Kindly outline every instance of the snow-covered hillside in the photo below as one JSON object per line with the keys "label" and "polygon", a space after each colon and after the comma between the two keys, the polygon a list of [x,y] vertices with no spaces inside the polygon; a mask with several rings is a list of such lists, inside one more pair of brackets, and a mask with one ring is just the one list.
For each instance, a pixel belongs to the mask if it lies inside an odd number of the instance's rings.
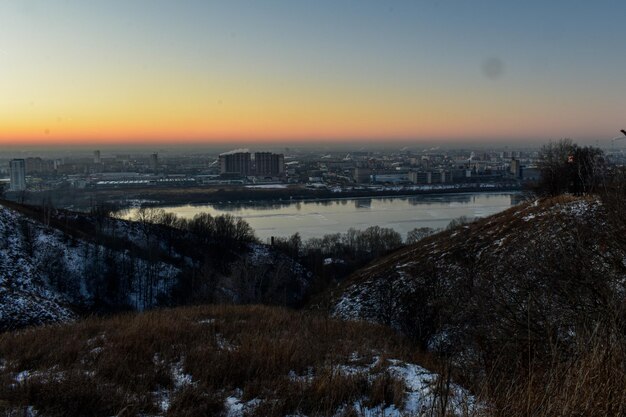
{"label": "snow-covered hillside", "polygon": [[[150,262],[133,256],[126,250],[115,250],[74,238],[56,229],[44,225],[10,209],[0,206],[0,329],[9,329],[26,325],[69,320],[75,317],[75,308],[87,308],[96,303],[101,291],[110,283],[102,282],[114,269],[124,276],[123,284],[128,285],[125,298],[122,303],[139,310],[155,304],[160,293],[168,291],[179,271],[176,266],[160,262]],[[147,290],[145,279],[151,279],[152,290]]]}
{"label": "snow-covered hillside", "polygon": [[618,307],[626,295],[626,249],[622,233],[611,225],[600,200],[561,197],[554,199],[525,203],[499,214],[430,237],[378,261],[354,274],[339,290],[335,290],[332,305],[332,314],[345,319],[360,319],[389,324],[418,339],[425,347],[448,354],[473,355],[485,346],[501,346],[502,342],[520,347],[527,338],[547,343],[564,344],[595,319]]}
{"label": "snow-covered hillside", "polygon": [[299,263],[268,246],[252,242],[213,242],[201,233],[147,222],[136,222],[102,216],[61,211],[47,212],[41,208],[7,204],[0,207],[0,330],[16,328],[27,325],[71,320],[80,312],[106,312],[124,310],[143,310],[159,305],[211,302],[296,304],[304,298],[311,276]]}

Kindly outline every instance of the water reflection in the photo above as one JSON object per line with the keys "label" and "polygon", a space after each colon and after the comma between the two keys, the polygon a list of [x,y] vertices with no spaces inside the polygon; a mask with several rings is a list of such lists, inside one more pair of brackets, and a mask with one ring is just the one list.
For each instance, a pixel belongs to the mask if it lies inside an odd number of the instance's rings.
{"label": "water reflection", "polygon": [[303,238],[318,237],[331,233],[344,232],[350,228],[363,229],[373,225],[393,228],[405,236],[407,232],[417,227],[443,228],[453,219],[463,216],[472,218],[487,216],[506,209],[520,201],[519,193],[466,193],[460,194],[427,195],[406,197],[356,198],[292,202],[286,201],[235,203],[221,203],[209,205],[193,205],[164,207],[165,211],[173,212],[182,217],[192,217],[199,212],[207,212],[213,215],[226,213],[245,218],[255,230],[258,237],[264,240],[272,236],[289,236],[298,231]]}
{"label": "water reflection", "polygon": [[[371,207],[373,200],[383,204],[395,204],[402,202],[412,206],[424,206],[454,203],[466,204],[469,203],[475,203],[477,198],[480,203],[490,199],[500,200],[503,196],[507,196],[510,200],[509,204],[514,205],[524,200],[524,196],[519,193],[500,193],[496,194],[482,193],[478,194],[466,193],[462,194],[451,194],[397,197],[379,197],[345,198],[297,201],[281,200],[261,201],[235,202],[221,202],[204,205],[197,205],[191,206],[200,208],[205,207],[212,207],[221,211],[228,212],[234,212],[244,210],[274,210],[289,207],[299,211],[307,207],[317,206],[322,207],[345,206],[352,205],[356,208],[366,208]],[[176,211],[177,207],[173,205],[172,210]]]}

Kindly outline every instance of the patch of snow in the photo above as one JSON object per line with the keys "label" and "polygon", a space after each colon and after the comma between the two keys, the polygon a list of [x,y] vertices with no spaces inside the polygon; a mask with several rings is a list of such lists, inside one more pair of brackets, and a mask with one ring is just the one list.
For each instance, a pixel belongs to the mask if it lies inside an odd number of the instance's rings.
{"label": "patch of snow", "polygon": [[220,350],[225,350],[230,351],[234,350],[236,346],[224,338],[220,333],[216,333],[215,338],[216,336],[216,341],[217,345]]}
{"label": "patch of snow", "polygon": [[19,372],[15,375],[14,380],[17,384],[26,382],[29,378],[31,376],[30,371],[26,370]]}
{"label": "patch of snow", "polygon": [[237,389],[234,394],[226,398],[224,402],[224,405],[227,417],[242,417],[249,414],[252,411],[261,403],[261,399],[253,399],[246,402],[242,402],[241,398],[243,394],[241,390]]}
{"label": "patch of snow", "polygon": [[170,369],[173,382],[176,389],[180,389],[188,385],[192,384],[192,375],[184,373],[183,364],[182,359],[180,362],[171,365]]}

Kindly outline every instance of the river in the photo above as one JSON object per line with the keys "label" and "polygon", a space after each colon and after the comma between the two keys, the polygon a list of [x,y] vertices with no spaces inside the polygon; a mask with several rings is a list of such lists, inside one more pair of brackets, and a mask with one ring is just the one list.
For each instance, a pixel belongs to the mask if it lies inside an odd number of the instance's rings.
{"label": "river", "polygon": [[[451,220],[463,216],[471,218],[484,217],[507,209],[518,202],[520,194],[513,192],[496,192],[492,193],[473,193],[428,195],[400,197],[355,198],[289,202],[263,202],[233,203],[229,202],[203,205],[183,205],[162,207],[168,212],[173,212],[181,217],[190,218],[201,212],[207,212],[212,215],[229,214],[244,218],[255,231],[256,235],[264,242],[272,236],[287,237],[298,231],[303,239],[322,236],[327,234],[347,231],[349,228],[362,229],[375,225],[392,228],[401,233],[404,239],[407,232],[417,227],[445,228]],[[132,209],[128,216],[132,218]]]}

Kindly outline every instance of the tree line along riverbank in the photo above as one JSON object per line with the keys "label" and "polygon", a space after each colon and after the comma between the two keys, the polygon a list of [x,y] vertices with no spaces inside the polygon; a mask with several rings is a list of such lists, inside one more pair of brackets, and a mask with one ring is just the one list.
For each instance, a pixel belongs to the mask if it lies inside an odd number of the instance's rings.
{"label": "tree line along riverbank", "polygon": [[489,183],[451,184],[447,187],[399,187],[324,189],[313,189],[300,185],[290,185],[283,188],[255,188],[229,185],[221,186],[177,187],[152,187],[148,186],[98,189],[64,189],[15,193],[7,193],[6,198],[16,202],[39,205],[45,204],[60,208],[69,208],[82,211],[87,211],[98,205],[109,204],[122,208],[127,208],[142,202],[157,206],[164,205],[220,203],[237,203],[255,201],[301,201],[346,198],[381,197],[394,197],[439,194],[452,194],[473,192],[522,191],[523,187],[518,182],[495,184]]}

